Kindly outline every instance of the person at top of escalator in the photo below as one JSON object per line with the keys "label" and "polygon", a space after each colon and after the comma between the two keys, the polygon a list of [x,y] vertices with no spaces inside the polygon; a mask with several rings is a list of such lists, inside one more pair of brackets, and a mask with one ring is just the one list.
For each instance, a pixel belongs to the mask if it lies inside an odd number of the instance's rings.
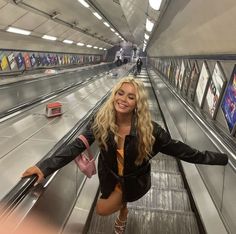
{"label": "person at top of escalator", "polygon": [[[148,106],[148,100],[144,85],[142,82],[130,77],[124,77],[114,87],[110,96],[93,118],[82,133],[87,139],[90,145],[95,141],[99,144],[100,154],[98,160],[98,173],[101,192],[101,196],[98,200],[96,206],[97,214],[105,216],[120,211],[115,221],[114,229],[116,234],[124,233],[128,214],[127,202],[131,202],[137,200],[146,194],[151,187],[150,170],[150,160],[160,152],[172,156],[190,163],[214,165],[225,165],[229,162],[226,154],[217,152],[205,151],[201,152],[180,141],[172,139],[169,133],[162,128],[159,124],[151,120],[151,115]],[[36,165],[29,168],[23,173],[23,177],[35,174],[38,176],[38,183],[46,177],[70,162],[79,154],[87,148],[80,139],[76,138],[73,142],[69,144],[53,156]]]}
{"label": "person at top of escalator", "polygon": [[138,59],[136,63],[137,69],[137,73],[140,74],[143,63],[141,59],[142,58],[138,58]]}

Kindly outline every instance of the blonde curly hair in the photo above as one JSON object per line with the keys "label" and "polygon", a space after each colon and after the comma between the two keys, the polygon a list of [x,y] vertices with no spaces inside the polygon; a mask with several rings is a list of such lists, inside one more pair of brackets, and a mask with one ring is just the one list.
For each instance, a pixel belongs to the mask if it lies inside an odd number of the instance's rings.
{"label": "blonde curly hair", "polygon": [[99,146],[107,150],[107,143],[109,131],[113,133],[115,137],[115,140],[118,144],[118,126],[116,122],[116,111],[114,107],[114,99],[117,92],[125,82],[131,84],[135,87],[136,93],[136,107],[134,112],[135,116],[135,127],[137,132],[138,138],[138,155],[135,164],[138,165],[142,164],[143,160],[148,158],[152,150],[155,138],[152,134],[153,130],[153,126],[151,120],[151,115],[149,110],[148,101],[144,86],[142,82],[130,77],[124,77],[115,85],[113,89],[111,94],[108,99],[96,115],[94,122],[92,127],[95,138],[98,142]]}

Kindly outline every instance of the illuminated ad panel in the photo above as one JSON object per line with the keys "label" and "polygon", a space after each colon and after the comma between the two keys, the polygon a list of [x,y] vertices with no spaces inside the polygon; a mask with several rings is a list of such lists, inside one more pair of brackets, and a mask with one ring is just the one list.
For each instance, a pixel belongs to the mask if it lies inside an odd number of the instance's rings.
{"label": "illuminated ad panel", "polygon": [[185,71],[183,85],[182,92],[183,90],[184,95],[187,95],[190,82],[191,69],[191,65],[189,61],[188,60],[186,66]]}
{"label": "illuminated ad panel", "polygon": [[214,118],[215,116],[216,110],[218,106],[225,83],[225,78],[222,70],[219,64],[220,63],[216,63],[213,72],[212,76],[206,97],[206,101],[210,115]]}
{"label": "illuminated ad panel", "polygon": [[236,66],[235,66],[232,73],[230,82],[226,90],[221,106],[223,112],[230,132],[232,132],[236,122]]}
{"label": "illuminated ad panel", "polygon": [[185,70],[185,65],[183,60],[182,60],[180,72],[179,77],[178,87],[181,91],[183,82],[184,78]]}
{"label": "illuminated ad panel", "polygon": [[207,66],[206,62],[204,62],[202,66],[201,72],[199,78],[197,87],[196,92],[197,101],[198,101],[200,107],[202,106],[203,102],[204,95],[206,90],[207,84],[210,77],[210,76]]}
{"label": "illuminated ad panel", "polygon": [[195,97],[195,92],[197,85],[199,77],[199,71],[198,66],[196,60],[193,65],[193,66],[190,76],[190,81],[188,94],[191,100],[193,101]]}

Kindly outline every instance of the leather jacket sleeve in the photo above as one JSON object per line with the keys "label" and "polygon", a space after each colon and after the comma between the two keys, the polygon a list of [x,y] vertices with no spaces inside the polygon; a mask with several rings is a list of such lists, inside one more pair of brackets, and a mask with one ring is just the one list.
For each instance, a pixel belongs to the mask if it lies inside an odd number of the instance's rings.
{"label": "leather jacket sleeve", "polygon": [[[73,142],[65,146],[57,152],[51,157],[46,159],[41,162],[40,161],[37,165],[43,173],[45,177],[46,177],[64,166],[70,162],[86,149],[86,147],[82,141],[80,139],[76,138]],[[94,141],[94,136],[91,129],[91,120],[90,122],[86,128],[81,134],[85,136],[88,141],[90,146]]]}
{"label": "leather jacket sleeve", "polygon": [[205,151],[201,152],[180,141],[172,139],[170,135],[164,129],[159,126],[158,126],[155,134],[156,140],[153,148],[155,152],[156,150],[168,155],[173,156],[177,158],[187,162],[199,164],[218,165],[226,165],[228,162],[228,157],[226,154],[217,152]]}

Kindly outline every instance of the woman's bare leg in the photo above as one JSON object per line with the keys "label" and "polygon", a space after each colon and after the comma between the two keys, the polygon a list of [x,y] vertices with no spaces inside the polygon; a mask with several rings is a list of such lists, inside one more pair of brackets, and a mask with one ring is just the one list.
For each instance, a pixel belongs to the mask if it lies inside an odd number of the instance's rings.
{"label": "woman's bare leg", "polygon": [[96,210],[97,214],[104,216],[109,215],[115,212],[120,211],[119,216],[120,220],[122,220],[122,221],[127,219],[128,210],[127,207],[127,203],[123,203],[122,200],[122,193],[119,191],[114,190],[111,194],[107,199],[98,199],[96,207]]}
{"label": "woman's bare leg", "polygon": [[124,234],[126,227],[127,216],[128,214],[127,203],[122,203],[122,192],[114,190],[111,194],[107,199],[99,199],[96,206],[96,210],[97,214],[104,216],[109,215],[115,212],[119,211],[119,214],[116,219],[114,229],[115,234]]}
{"label": "woman's bare leg", "polygon": [[114,190],[111,194],[107,199],[98,199],[96,207],[96,210],[97,214],[104,216],[109,215],[120,210],[123,206],[122,199],[122,193],[119,191]]}

